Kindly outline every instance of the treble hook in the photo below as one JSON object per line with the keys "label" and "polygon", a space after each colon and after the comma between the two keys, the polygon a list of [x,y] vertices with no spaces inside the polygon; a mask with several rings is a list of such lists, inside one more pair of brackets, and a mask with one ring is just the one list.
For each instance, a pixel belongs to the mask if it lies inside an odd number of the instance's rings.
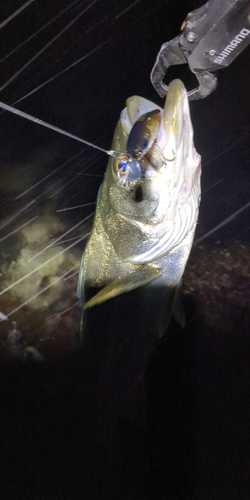
{"label": "treble hook", "polygon": [[173,158],[171,159],[166,158],[165,161],[167,162],[171,162],[175,160],[176,158],[176,154],[173,149],[171,150],[173,154]]}

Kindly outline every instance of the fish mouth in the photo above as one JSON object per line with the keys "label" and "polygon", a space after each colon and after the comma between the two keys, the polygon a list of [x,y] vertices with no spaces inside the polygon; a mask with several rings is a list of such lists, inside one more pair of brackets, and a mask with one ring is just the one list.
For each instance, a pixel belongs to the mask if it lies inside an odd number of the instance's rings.
{"label": "fish mouth", "polygon": [[[140,96],[133,96],[127,99],[126,106],[121,115],[112,145],[114,150],[118,152],[113,164],[113,172],[118,183],[128,189],[132,189],[136,192],[135,201],[155,199],[160,196],[161,188],[171,177],[171,182],[175,191],[178,190],[180,199],[188,198],[192,184],[192,173],[187,165],[200,163],[200,158],[193,145],[193,130],[190,118],[187,92],[181,80],[177,79],[170,82],[168,92],[163,109],[152,102]],[[151,186],[144,181],[148,179],[152,181]],[[137,196],[138,190],[142,190],[142,196]],[[136,184],[140,184],[141,188],[135,188]]]}
{"label": "fish mouth", "polygon": [[110,202],[116,212],[121,214],[140,234],[148,234],[147,242],[141,241],[138,235],[138,241],[128,257],[118,243],[119,250],[125,261],[135,264],[141,264],[154,261],[163,257],[181,242],[190,231],[194,231],[197,222],[200,197],[200,156],[196,151],[193,141],[193,129],[190,116],[187,92],[181,80],[175,80],[170,83],[165,105],[163,109],[144,98],[137,96],[130,97],[126,102],[126,107],[122,112],[115,132],[112,146],[116,151],[120,151],[124,161],[121,172],[114,160],[113,167],[113,187],[109,190]]}

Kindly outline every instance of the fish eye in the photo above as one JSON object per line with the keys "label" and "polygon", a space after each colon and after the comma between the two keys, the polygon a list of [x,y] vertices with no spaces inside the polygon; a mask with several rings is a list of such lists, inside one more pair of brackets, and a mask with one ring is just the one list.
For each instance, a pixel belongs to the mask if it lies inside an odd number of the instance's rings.
{"label": "fish eye", "polygon": [[131,182],[141,178],[141,169],[140,162],[134,158],[130,155],[125,153],[121,153],[116,156],[113,162],[113,170],[117,177],[119,181],[122,180],[125,182]]}
{"label": "fish eye", "polygon": [[114,160],[113,165],[114,172],[120,177],[124,176],[126,171],[126,167],[128,162],[131,156],[124,153],[120,153],[122,154],[117,154],[117,155]]}

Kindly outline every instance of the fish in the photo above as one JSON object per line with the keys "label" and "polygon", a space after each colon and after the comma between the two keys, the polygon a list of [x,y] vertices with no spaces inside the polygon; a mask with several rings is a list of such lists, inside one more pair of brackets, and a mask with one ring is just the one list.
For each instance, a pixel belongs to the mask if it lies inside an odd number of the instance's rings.
{"label": "fish", "polygon": [[[134,95],[126,100],[126,106],[122,111],[114,133],[112,145],[113,156],[110,156],[105,174],[97,196],[96,208],[92,230],[83,254],[80,266],[77,292],[81,309],[81,334],[88,328],[87,312],[94,309],[92,316],[101,314],[100,307],[119,298],[122,308],[124,303],[125,316],[139,316],[144,328],[149,328],[152,335],[158,339],[163,336],[173,315],[183,325],[183,310],[180,299],[182,276],[191,250],[198,218],[200,195],[201,158],[194,146],[192,126],[187,92],[181,79],[171,81],[163,109],[145,98]],[[136,312],[133,307],[136,301]]]}

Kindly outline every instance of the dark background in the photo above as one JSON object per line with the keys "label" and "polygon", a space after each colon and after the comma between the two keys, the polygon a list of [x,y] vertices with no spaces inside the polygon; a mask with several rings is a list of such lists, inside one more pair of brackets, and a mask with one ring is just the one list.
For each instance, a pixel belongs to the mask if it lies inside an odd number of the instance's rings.
{"label": "dark background", "polygon": [[[161,342],[150,362],[146,379],[148,399],[148,431],[127,421],[116,426],[114,462],[108,456],[94,453],[99,440],[86,445],[86,436],[92,417],[88,413],[88,402],[91,398],[91,376],[78,353],[72,353],[61,362],[57,360],[40,365],[14,363],[1,368],[1,486],[3,499],[129,499],[185,500],[250,499],[250,456],[249,452],[250,390],[248,302],[242,309],[239,301],[233,309],[226,296],[219,298],[225,319],[216,321],[216,305],[214,265],[205,246],[202,264],[208,272],[212,298],[205,314],[197,313],[197,303],[193,296],[186,299],[187,325],[183,331],[172,325],[173,334]],[[181,24],[187,13],[203,3],[195,1],[97,1],[52,44],[53,39],[82,11],[91,5],[91,1],[77,2],[24,45],[26,40],[71,4],[63,0],[36,0],[0,30],[1,100],[105,148],[109,148],[116,122],[128,96],[135,94],[144,96],[160,104],[160,99],[151,85],[149,75],[157,53],[162,43],[178,35]],[[216,91],[206,99],[190,103],[196,147],[202,158],[202,199],[197,238],[200,238],[249,202],[249,120],[250,52],[248,47],[230,67],[218,73],[219,85]],[[19,161],[28,162],[42,154],[52,157],[55,166],[83,151],[82,172],[99,175],[104,173],[106,159],[103,154],[6,112],[0,112],[1,175],[3,180],[10,174],[6,165]],[[249,207],[209,238],[209,249],[229,249],[233,253],[235,241],[245,246],[246,280],[248,275]],[[79,183],[78,176],[72,187],[75,203],[94,202],[100,181],[98,177]],[[0,24],[24,3],[18,1],[1,0]],[[72,225],[89,212],[81,208],[69,221]],[[69,189],[60,203],[65,207],[73,193]],[[73,163],[71,176],[78,171]],[[27,95],[46,82],[39,90]],[[47,45],[47,49],[35,57]],[[236,250],[233,259],[237,262]],[[238,281],[232,284],[237,289]]]}

